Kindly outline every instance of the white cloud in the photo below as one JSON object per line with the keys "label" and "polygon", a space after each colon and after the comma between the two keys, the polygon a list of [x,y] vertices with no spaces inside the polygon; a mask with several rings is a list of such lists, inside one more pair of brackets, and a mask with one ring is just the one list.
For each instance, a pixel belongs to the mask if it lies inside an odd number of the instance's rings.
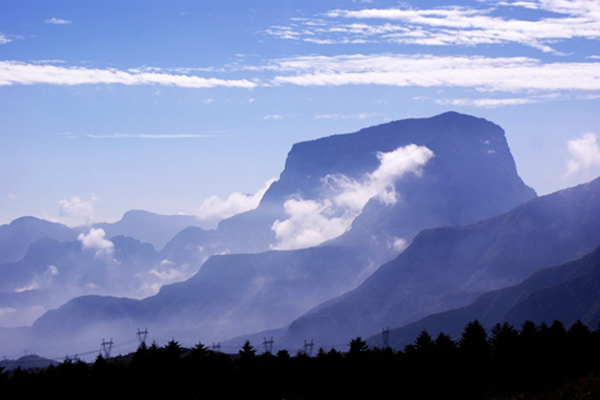
{"label": "white cloud", "polygon": [[361,120],[370,117],[378,115],[380,114],[375,113],[369,113],[371,114],[364,113],[361,113],[357,114],[325,114],[317,115],[313,118],[318,119],[331,119],[335,120],[339,119],[343,120],[352,119],[357,119]]}
{"label": "white cloud", "polygon": [[45,272],[41,275],[37,275],[33,278],[31,283],[23,287],[17,288],[14,291],[17,293],[49,287],[48,286],[52,283],[53,277],[59,274],[59,271],[57,267],[53,265],[50,265]]}
{"label": "white cloud", "polygon": [[579,138],[568,141],[567,145],[568,151],[571,157],[567,162],[567,168],[566,177],[570,177],[576,175],[584,175],[592,168],[600,166],[600,149],[597,140],[597,135],[593,133],[589,132],[580,136]]}
{"label": "white cloud", "polygon": [[12,40],[3,34],[0,33],[0,44],[5,44],[11,42]]}
{"label": "white cloud", "polygon": [[105,239],[105,231],[102,229],[91,228],[87,235],[83,233],[79,234],[78,239],[82,244],[83,248],[88,249],[96,250],[96,258],[104,255],[111,257],[114,250],[114,246],[113,242]]}
{"label": "white cloud", "polygon": [[[332,10],[319,17],[297,20],[289,26],[272,27],[266,33],[282,39],[307,41],[320,44],[374,42],[443,46],[517,43],[544,51],[557,53],[550,45],[558,41],[579,38],[595,40],[600,39],[600,8],[597,1],[581,0],[541,0],[526,2],[519,1],[508,2],[488,1],[489,7],[485,8],[450,6],[426,9],[419,9],[407,7],[382,9],[373,8],[358,10]],[[503,14],[504,6],[515,8],[524,8],[540,11],[538,18],[518,19],[514,17],[515,13],[511,11],[510,18]],[[548,17],[546,11],[559,14],[555,17]],[[347,23],[347,20],[355,20],[360,22]]]}
{"label": "white cloud", "polygon": [[53,265],[50,265],[45,273],[45,275],[53,276],[58,275],[59,271],[57,267]]}
{"label": "white cloud", "polygon": [[17,311],[15,308],[9,307],[1,307],[0,310],[0,316],[3,316],[7,314],[11,314],[16,312]]}
{"label": "white cloud", "polygon": [[273,60],[269,68],[280,73],[271,80],[273,85],[290,84],[304,86],[381,85],[405,87],[456,87],[473,88],[483,91],[504,91],[508,92],[573,90],[600,91],[600,63],[594,62],[570,63],[543,63],[539,60],[527,57],[491,58],[476,56],[446,56],[387,54],[359,55],[323,56],[303,56],[285,59]]}
{"label": "white cloud", "polygon": [[439,99],[434,101],[438,104],[445,105],[474,107],[487,108],[494,108],[506,106],[529,104],[537,103],[538,100],[530,98],[501,98],[497,99],[493,98],[483,98],[479,99]]}
{"label": "white cloud", "polygon": [[93,84],[155,85],[174,86],[189,88],[234,87],[243,88],[252,88],[258,85],[247,80],[226,80],[214,78],[206,78],[190,75],[131,70],[125,71],[114,69],[94,69],[79,67],[67,67],[51,65],[40,65],[28,64],[15,61],[0,61],[0,86],[6,85],[23,84],[27,85],[36,84],[70,85]]}
{"label": "white cloud", "polygon": [[350,228],[352,222],[360,213],[365,205],[370,199],[375,198],[381,202],[390,205],[398,201],[398,195],[395,191],[394,183],[408,173],[420,175],[421,169],[433,155],[433,152],[424,146],[408,145],[387,153],[377,153],[380,165],[374,172],[367,174],[358,180],[350,178],[344,175],[329,175],[323,178],[323,199],[306,200],[299,197],[289,199],[284,204],[284,209],[289,218],[282,221],[278,220],[272,225],[272,229],[275,233],[278,243],[271,247],[277,249],[295,249],[313,246],[340,235]]}
{"label": "white cloud", "polygon": [[156,277],[163,283],[171,283],[176,281],[180,281],[186,278],[186,274],[176,269],[170,269],[166,271],[160,271],[153,269],[150,270],[150,274]]}
{"label": "white cloud", "polygon": [[397,252],[401,252],[405,250],[408,246],[408,244],[406,240],[402,238],[394,238],[388,243],[388,247],[393,250]]}
{"label": "white cloud", "polygon": [[200,138],[215,137],[211,134],[142,134],[116,133],[114,134],[88,134],[87,136],[91,138],[102,139],[126,139],[130,138],[139,139],[181,139],[196,138]]}
{"label": "white cloud", "polygon": [[71,24],[72,22],[68,20],[55,18],[52,18],[45,21],[46,23],[60,25]]}
{"label": "white cloud", "polygon": [[17,288],[15,289],[15,293],[20,293],[34,290],[39,289],[39,284],[35,279],[32,283],[23,287]]}
{"label": "white cloud", "polygon": [[79,196],[75,196],[69,200],[62,200],[58,202],[60,220],[64,223],[70,226],[84,225],[88,225],[92,223],[94,215],[94,208],[93,204],[98,200],[93,194],[88,202],[81,200]]}
{"label": "white cloud", "polygon": [[254,209],[258,206],[263,196],[275,179],[271,179],[265,183],[265,185],[254,194],[232,193],[225,201],[217,196],[212,196],[204,200],[200,207],[194,213],[199,219],[206,220],[219,220],[227,218],[240,213]]}

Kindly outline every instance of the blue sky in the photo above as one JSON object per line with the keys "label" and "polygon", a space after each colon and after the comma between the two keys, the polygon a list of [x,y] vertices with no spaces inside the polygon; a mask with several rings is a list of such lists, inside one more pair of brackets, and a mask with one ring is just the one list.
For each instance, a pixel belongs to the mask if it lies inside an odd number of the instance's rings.
{"label": "blue sky", "polygon": [[199,214],[210,222],[255,205],[270,180],[279,176],[292,143],[370,126],[397,119],[432,116],[450,110],[486,118],[504,127],[521,177],[541,195],[595,178],[600,172],[600,1],[562,0],[419,2],[377,1],[162,1],[2,0],[0,8],[0,224],[28,214],[73,225],[95,221],[115,221],[129,209],[143,209],[162,214]]}

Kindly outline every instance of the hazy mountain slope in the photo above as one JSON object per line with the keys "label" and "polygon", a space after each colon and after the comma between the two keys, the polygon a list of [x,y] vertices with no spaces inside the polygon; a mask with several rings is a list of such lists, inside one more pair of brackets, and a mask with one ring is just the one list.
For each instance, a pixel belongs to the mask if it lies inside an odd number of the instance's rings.
{"label": "hazy mountain slope", "polygon": [[[290,217],[284,211],[288,199],[324,201],[329,189],[323,179],[333,176],[352,187],[359,185],[383,164],[378,154],[392,152],[400,147],[416,144],[429,147],[436,155],[423,166],[421,173],[405,175],[395,181],[396,203],[373,200],[367,206],[375,225],[353,226],[354,236],[317,247],[301,250],[215,256],[209,259],[196,276],[184,283],[164,287],[158,295],[142,301],[151,311],[139,315],[128,309],[133,303],[124,300],[118,315],[127,315],[127,324],[134,322],[142,326],[150,326],[166,335],[185,335],[220,340],[239,334],[284,325],[324,300],[339,295],[354,287],[384,261],[401,251],[396,242],[409,243],[419,230],[441,223],[466,223],[501,213],[536,194],[519,179],[502,129],[489,121],[455,113],[447,113],[431,118],[399,121],[365,129],[353,134],[339,135],[294,145],[278,182],[273,183],[257,209],[223,221],[214,234],[189,227],[176,235],[159,255],[163,266],[175,261],[169,251],[178,248],[198,261],[217,251],[268,248],[278,242],[272,229],[273,222]],[[68,313],[75,309],[79,299],[47,317],[69,322]],[[120,299],[97,298],[84,306],[102,308],[104,303],[118,304]],[[89,321],[78,320],[82,328],[95,324],[95,313],[89,311]],[[168,276],[166,270],[156,276]],[[64,335],[70,334],[65,325]],[[320,215],[327,220],[331,215]]]}
{"label": "hazy mountain slope", "polygon": [[61,241],[69,241],[76,240],[78,233],[64,225],[47,221],[33,217],[23,217],[15,220],[8,224],[0,226],[0,264],[19,261],[25,256],[27,249],[32,243],[41,238],[46,237]]}
{"label": "hazy mountain slope", "polygon": [[132,210],[125,213],[121,220],[113,223],[96,223],[91,227],[104,229],[107,238],[121,235],[131,237],[143,242],[152,244],[156,250],[161,250],[177,233],[190,226],[200,227],[201,223],[196,217],[184,215],[174,215],[172,216],[160,215],[140,210]]}
{"label": "hazy mountain slope", "polygon": [[[591,253],[577,260],[558,266],[545,268],[537,272],[520,284],[483,294],[467,306],[432,315],[397,329],[390,330],[390,345],[399,349],[405,345],[411,343],[420,332],[425,329],[435,337],[440,331],[457,338],[467,322],[477,319],[488,329],[498,322],[508,322],[518,328],[525,321],[530,320],[538,324],[544,321],[549,324],[556,319],[568,326],[579,319],[592,328],[596,326],[600,320],[600,247]],[[377,334],[368,340],[373,345],[381,345],[381,338]]]}
{"label": "hazy mountain slope", "polygon": [[[165,283],[160,275],[165,269],[152,245],[122,236],[118,236],[108,240],[103,239],[100,243],[103,247],[87,247],[80,241],[61,242],[45,237],[38,240],[30,245],[24,258],[18,262],[0,264],[0,320],[3,326],[10,326],[30,324],[45,311],[58,306],[75,297],[88,294],[123,295],[144,297],[157,291],[150,286]],[[168,271],[174,267],[169,264]]]}
{"label": "hazy mountain slope", "polygon": [[296,342],[299,338],[314,337],[329,342],[354,336],[371,334],[386,326],[401,326],[430,314],[466,305],[481,293],[518,283],[539,269],[573,260],[591,251],[600,243],[600,178],[588,183],[532,200],[503,215],[464,227],[431,229],[421,232],[414,240],[411,246],[395,259],[381,267],[358,288],[313,310],[292,323],[287,332],[288,339]]}

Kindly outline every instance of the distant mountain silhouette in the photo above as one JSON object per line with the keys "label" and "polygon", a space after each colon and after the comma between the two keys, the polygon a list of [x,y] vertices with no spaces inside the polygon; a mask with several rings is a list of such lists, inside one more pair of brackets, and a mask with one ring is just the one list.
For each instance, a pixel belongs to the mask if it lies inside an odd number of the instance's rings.
{"label": "distant mountain silhouette", "polygon": [[[320,303],[354,288],[382,263],[401,251],[391,243],[399,238],[408,243],[424,228],[470,223],[499,214],[535,196],[535,192],[519,178],[502,129],[489,121],[455,113],[447,113],[431,118],[399,121],[368,128],[352,134],[339,135],[295,145],[290,152],[280,179],[271,185],[257,209],[222,221],[215,232],[189,227],[178,233],[157,256],[161,265],[183,265],[186,261],[201,262],[209,255],[221,252],[254,252],[268,250],[275,242],[273,222],[287,218],[283,205],[291,198],[320,199],[323,195],[323,179],[327,176],[344,174],[345,178],[359,180],[379,167],[378,152],[391,152],[399,147],[414,144],[428,147],[436,155],[423,167],[420,175],[407,175],[394,183],[400,199],[394,206],[372,199],[348,233],[321,246],[300,250],[211,256],[197,274],[187,281],[163,287],[157,295],[140,301],[99,296],[77,298],[40,318],[30,330],[35,337],[51,330],[59,342],[80,333],[91,332],[94,327],[110,326],[113,332],[126,333],[139,326],[148,326],[160,335],[218,340],[244,333],[285,325]],[[473,286],[463,297],[468,298],[482,292],[485,288]],[[393,278],[379,283],[383,291],[398,282]],[[168,275],[172,270],[156,271],[157,276]],[[512,277],[501,280],[503,285],[510,284]],[[448,299],[448,306],[456,304],[456,300]],[[426,308],[413,311],[415,317]]]}
{"label": "distant mountain silhouette", "polygon": [[100,228],[104,230],[108,238],[121,235],[134,238],[144,243],[149,243],[153,245],[157,251],[161,250],[176,234],[187,227],[194,226],[199,228],[201,223],[196,217],[187,215],[171,215],[173,216],[160,215],[141,210],[132,210],[125,213],[120,221],[112,223],[96,223],[91,226],[95,228]]}
{"label": "distant mountain silhouette", "polygon": [[[600,246],[591,253],[577,260],[561,265],[542,269],[520,284],[483,294],[467,306],[431,315],[400,328],[390,330],[390,346],[400,348],[414,340],[414,334],[418,334],[424,329],[434,336],[441,332],[458,338],[465,323],[477,319],[488,329],[497,323],[507,322],[518,328],[527,320],[532,321],[538,324],[545,322],[549,325],[555,320],[560,320],[566,327],[579,320],[594,329],[600,321]],[[381,346],[381,338],[377,335],[368,339],[372,345]]]}
{"label": "distant mountain silhouette", "polygon": [[[292,323],[286,333],[287,340],[297,342],[300,338],[313,337],[327,343],[346,339],[353,336],[373,334],[385,326],[401,326],[437,312],[467,305],[482,293],[516,284],[540,269],[577,259],[593,250],[600,242],[600,177],[594,181],[532,200],[505,214],[464,227],[448,227],[425,230],[416,237],[411,246],[395,259],[385,264],[356,289],[321,305]],[[530,315],[536,314],[534,303],[530,300]],[[538,308],[543,309],[543,303],[540,298]]]}
{"label": "distant mountain silhouette", "polygon": [[356,180],[379,168],[378,152],[390,152],[402,146],[413,144],[429,148],[436,155],[424,166],[422,176],[407,176],[397,181],[394,187],[402,199],[390,207],[376,200],[371,200],[346,234],[333,240],[333,244],[371,246],[374,254],[381,253],[379,261],[388,260],[398,254],[390,243],[399,238],[409,243],[418,232],[426,228],[467,224],[505,212],[535,196],[534,190],[525,185],[519,177],[502,129],[497,125],[483,119],[451,112],[429,118],[401,120],[363,129],[355,133],[332,136],[295,144],[288,155],[284,170],[277,181],[270,186],[257,209],[230,218],[221,222],[217,230],[218,239],[232,252],[255,252],[268,250],[277,240],[271,226],[275,221],[287,219],[283,206],[287,199],[298,196],[306,200],[317,199],[323,194],[323,177],[340,174]]}
{"label": "distant mountain silhouette", "polygon": [[21,217],[8,224],[0,226],[0,264],[20,261],[25,255],[29,246],[38,239],[46,237],[60,241],[69,241],[76,240],[78,233],[64,225],[47,221],[33,217]]}

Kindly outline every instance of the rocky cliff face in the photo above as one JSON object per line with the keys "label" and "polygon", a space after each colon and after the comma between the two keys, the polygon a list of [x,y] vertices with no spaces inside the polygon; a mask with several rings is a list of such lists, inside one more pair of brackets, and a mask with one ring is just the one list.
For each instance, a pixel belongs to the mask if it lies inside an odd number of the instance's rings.
{"label": "rocky cliff face", "polygon": [[435,155],[423,166],[421,174],[408,174],[395,182],[394,188],[399,200],[390,205],[374,199],[368,202],[347,233],[332,242],[338,245],[370,245],[374,253],[384,253],[388,259],[399,252],[391,244],[400,239],[408,244],[421,229],[440,226],[464,225],[502,213],[536,196],[534,190],[525,185],[519,177],[502,129],[489,121],[452,112],[429,118],[402,120],[367,128],[355,133],[331,136],[294,145],[289,154],[279,180],[272,184],[257,209],[221,222],[217,231],[222,242],[228,244],[232,252],[253,252],[269,250],[278,241],[272,228],[274,221],[288,219],[283,206],[289,198],[320,201],[332,193],[324,180],[328,177],[341,175],[358,183],[381,166],[378,154],[391,152],[403,146],[414,145],[427,147]]}

